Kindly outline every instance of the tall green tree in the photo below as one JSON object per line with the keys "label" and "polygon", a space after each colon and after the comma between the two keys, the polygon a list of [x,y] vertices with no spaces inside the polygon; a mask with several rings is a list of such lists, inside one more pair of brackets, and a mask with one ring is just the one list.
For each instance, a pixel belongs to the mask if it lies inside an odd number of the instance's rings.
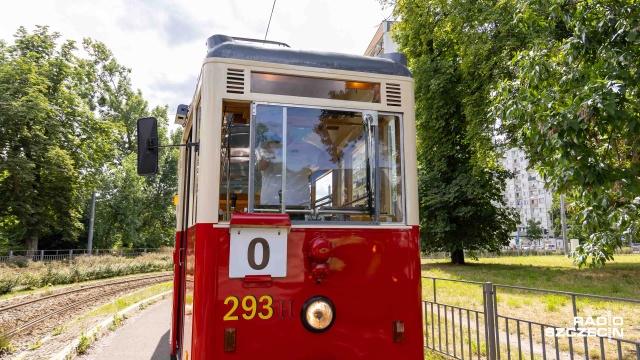
{"label": "tall green tree", "polygon": [[150,115],[148,104],[144,99],[140,90],[134,91],[129,75],[132,70],[118,63],[113,54],[103,43],[90,39],[83,39],[83,47],[88,57],[79,61],[80,76],[82,95],[92,110],[98,113],[101,120],[113,125],[117,130],[117,140],[114,144],[117,150],[114,158],[110,159],[111,162],[119,163],[127,156],[136,151],[136,129],[137,119]]}
{"label": "tall green tree", "polygon": [[569,221],[579,224],[587,239],[573,253],[575,263],[579,265],[600,266],[611,259],[623,236],[637,231],[639,222],[640,186],[640,33],[640,2],[633,0],[600,0],[578,1],[552,0],[548,1],[522,1],[527,5],[514,20],[518,27],[535,32],[538,36],[528,49],[516,53],[512,65],[513,77],[507,78],[496,87],[492,114],[501,120],[505,136],[526,149],[532,165],[548,178],[550,186],[568,195],[574,218]]}
{"label": "tall green tree", "polygon": [[[91,165],[87,158],[83,156],[83,138],[79,134],[83,128],[94,126],[96,119],[76,92],[77,84],[74,80],[76,58],[72,51],[77,49],[71,40],[58,46],[59,33],[50,33],[47,27],[37,27],[32,34],[21,28],[16,32],[14,45],[0,47],[0,166],[0,192],[7,195],[0,197],[0,216],[5,219],[13,219],[14,234],[32,251],[38,249],[38,239],[51,232],[59,232],[63,238],[74,239],[83,230],[80,221],[82,208],[78,200],[84,180],[81,170]],[[103,134],[99,131],[91,135],[99,141]]]}
{"label": "tall green tree", "polygon": [[17,31],[13,46],[0,41],[0,192],[8,196],[0,197],[0,246],[24,246],[32,252],[39,248],[79,246],[78,242],[86,244],[91,193],[97,190],[101,195],[97,207],[96,233],[104,246],[158,246],[172,242],[175,219],[172,198],[176,191],[177,154],[168,152],[160,157],[161,175],[153,179],[142,179],[135,175],[135,142],[136,122],[138,118],[154,115],[162,121],[161,137],[167,137],[167,107],[157,107],[150,111],[140,91],[133,91],[129,75],[131,70],[119,64],[105,45],[90,39],[83,40],[85,58],[75,55],[77,48],[73,41],[59,42],[60,35],[41,25],[31,33],[22,28]]}
{"label": "tall green tree", "polygon": [[464,263],[464,250],[484,250],[496,252],[509,243],[509,233],[515,230],[518,218],[515,210],[506,207],[502,197],[506,178],[511,175],[497,164],[500,153],[493,140],[495,121],[488,116],[490,85],[509,71],[505,61],[514,49],[519,49],[524,39],[518,32],[512,32],[510,19],[516,8],[511,1],[413,0],[399,0],[394,2],[395,12],[402,20],[395,25],[395,37],[402,51],[407,55],[416,83],[416,114],[419,155],[419,186],[422,250],[427,251],[450,251],[452,263]]}
{"label": "tall green tree", "polygon": [[137,147],[136,140],[137,120],[143,117],[154,116],[159,119],[159,136],[163,143],[169,143],[167,107],[157,107],[150,110],[140,91],[133,91],[129,75],[131,70],[118,63],[113,54],[103,43],[86,38],[82,43],[89,57],[81,61],[83,88],[83,95],[92,109],[97,112],[102,120],[114,126],[118,130],[114,145],[116,150],[113,158],[103,164],[97,187],[99,198],[95,224],[95,245],[106,248],[117,247],[156,247],[170,245],[174,237],[175,225],[175,210],[173,206],[173,196],[177,191],[177,151],[165,150],[160,152],[159,163],[160,168],[157,176],[142,178],[137,175]]}
{"label": "tall green tree", "polygon": [[[137,153],[131,153],[124,157],[118,166],[111,166],[104,175],[99,195],[99,200],[96,212],[94,243],[101,248],[124,247],[158,247],[171,245],[175,235],[175,208],[173,204],[173,197],[177,192],[177,168],[179,151],[175,149],[162,149],[159,154],[159,170],[155,176],[142,177],[137,174]],[[167,134],[168,121],[167,116],[167,107],[155,109],[150,115],[158,117],[160,127],[159,136],[163,144],[178,143],[180,139],[175,139],[178,133]]]}

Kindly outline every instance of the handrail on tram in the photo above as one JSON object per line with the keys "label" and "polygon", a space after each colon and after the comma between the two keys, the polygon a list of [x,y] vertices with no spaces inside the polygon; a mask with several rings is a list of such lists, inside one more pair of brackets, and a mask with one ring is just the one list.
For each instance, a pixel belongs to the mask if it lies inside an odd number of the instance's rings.
{"label": "handrail on tram", "polygon": [[265,44],[269,44],[287,47],[290,48],[288,44],[281,42],[274,41],[268,40],[255,39],[251,38],[237,37],[232,37],[232,39],[240,41],[251,42],[261,43]]}
{"label": "handrail on tram", "polygon": [[352,204],[356,203],[360,201],[365,200],[369,197],[368,196],[364,196],[362,197],[361,197],[345,204],[342,206],[348,206]]}
{"label": "handrail on tram", "polygon": [[332,203],[333,199],[333,197],[330,193],[329,195],[327,195],[318,199],[316,199],[312,207],[315,209],[316,208]]}
{"label": "handrail on tram", "polygon": [[[368,214],[368,211],[365,209],[360,210],[356,209],[347,209],[343,206],[339,207],[329,206],[324,206],[317,209],[287,209],[285,213],[296,214],[304,214],[308,215],[323,214],[350,215],[357,215]],[[269,208],[254,208],[253,211],[257,213],[280,213],[281,209]]]}

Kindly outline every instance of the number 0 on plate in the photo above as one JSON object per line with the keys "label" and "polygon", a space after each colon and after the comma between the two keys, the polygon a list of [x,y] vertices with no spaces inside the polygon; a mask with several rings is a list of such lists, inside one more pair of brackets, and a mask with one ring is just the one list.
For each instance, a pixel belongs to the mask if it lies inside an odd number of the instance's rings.
{"label": "number 0 on plate", "polygon": [[238,234],[238,229],[232,228],[230,242],[230,255],[229,278],[242,278],[248,275],[269,275],[273,277],[286,277],[287,248],[287,230],[282,229],[258,228],[242,228]]}

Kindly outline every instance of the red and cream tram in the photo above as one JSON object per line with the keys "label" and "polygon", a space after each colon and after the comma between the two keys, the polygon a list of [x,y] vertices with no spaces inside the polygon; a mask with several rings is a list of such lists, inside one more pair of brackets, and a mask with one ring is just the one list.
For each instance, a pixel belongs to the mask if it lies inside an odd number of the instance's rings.
{"label": "red and cream tram", "polygon": [[[172,354],[183,360],[218,359],[423,359],[423,350],[413,80],[401,54],[389,54],[381,58],[293,50],[287,47],[269,47],[243,39],[217,35],[208,38],[208,51],[191,105],[179,107],[177,119],[185,126],[180,156],[172,330],[171,337]],[[153,173],[157,146],[150,132],[152,119],[139,120],[140,172]]]}

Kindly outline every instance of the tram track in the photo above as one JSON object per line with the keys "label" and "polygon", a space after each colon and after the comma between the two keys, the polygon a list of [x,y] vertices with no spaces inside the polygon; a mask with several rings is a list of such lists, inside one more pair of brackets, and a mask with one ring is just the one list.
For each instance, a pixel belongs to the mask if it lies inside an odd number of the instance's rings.
{"label": "tram track", "polygon": [[108,282],[69,290],[0,307],[0,331],[6,336],[12,338],[14,344],[25,344],[34,339],[50,334],[55,327],[60,326],[75,316],[82,314],[99,304],[103,304],[113,297],[117,297],[135,290],[173,279],[173,273],[168,273],[159,275],[131,278],[113,282]]}
{"label": "tram track", "polygon": [[58,293],[49,295],[34,299],[3,307],[0,307],[0,313],[9,310],[19,307],[23,306],[48,299],[66,295],[69,294],[84,291],[91,289],[104,287],[106,286],[132,282],[161,277],[166,277],[172,274],[162,274],[164,275],[147,276],[143,277],[139,277],[113,282],[97,284],[98,285],[87,286]]}

